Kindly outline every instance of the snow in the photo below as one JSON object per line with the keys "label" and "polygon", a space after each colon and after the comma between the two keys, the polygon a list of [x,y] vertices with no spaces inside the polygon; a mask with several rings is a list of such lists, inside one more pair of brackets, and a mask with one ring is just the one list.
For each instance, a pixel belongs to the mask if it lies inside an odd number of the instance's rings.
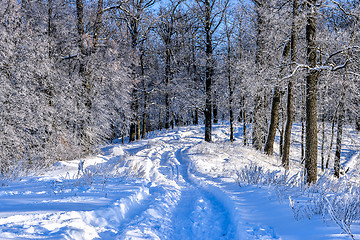
{"label": "snow", "polygon": [[[216,125],[213,132],[213,143],[203,142],[203,127],[185,127],[166,132],[152,133],[147,139],[124,145],[118,144],[103,146],[102,153],[97,156],[65,162],[58,162],[49,170],[20,179],[4,182],[0,188],[0,239],[250,239],[352,239],[342,229],[329,218],[325,222],[320,215],[314,215],[307,218],[295,216],[288,199],[306,200],[306,196],[291,196],[285,191],[281,193],[272,186],[243,183],[239,185],[236,181],[239,169],[254,164],[267,171],[282,171],[279,156],[268,157],[250,148],[242,146],[241,135],[237,134],[237,141],[231,144],[228,140],[228,126]],[[351,151],[350,145],[354,145],[349,137],[343,161],[346,168],[353,169],[360,164],[358,151]],[[290,175],[300,171],[301,166],[299,158],[292,156]],[[359,222],[354,222],[351,228],[355,239],[360,239],[360,231]],[[295,143],[291,153],[299,152]],[[358,172],[353,170],[353,176],[358,177]],[[352,133],[355,140],[357,133]]]}

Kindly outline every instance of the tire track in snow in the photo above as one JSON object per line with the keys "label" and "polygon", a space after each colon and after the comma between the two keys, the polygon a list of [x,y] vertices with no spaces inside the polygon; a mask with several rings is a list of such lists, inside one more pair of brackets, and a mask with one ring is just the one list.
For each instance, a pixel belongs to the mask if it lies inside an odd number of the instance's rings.
{"label": "tire track in snow", "polygon": [[167,136],[147,145],[147,148],[136,152],[132,157],[137,157],[151,160],[154,165],[150,189],[150,203],[124,227],[117,239],[142,239],[146,238],[155,239],[234,239],[235,233],[235,228],[230,215],[230,210],[218,197],[199,183],[197,178],[190,172],[191,164],[190,159],[186,155],[187,150],[199,139],[186,138],[186,140],[176,133],[176,136]]}
{"label": "tire track in snow", "polygon": [[190,172],[191,168],[191,163],[189,158],[183,156],[190,147],[180,148],[175,153],[177,162],[179,162],[180,173],[184,181],[180,184],[182,188],[181,198],[174,212],[173,221],[173,239],[233,239],[235,228],[230,216],[230,209],[226,208],[222,201],[195,181],[195,176]]}

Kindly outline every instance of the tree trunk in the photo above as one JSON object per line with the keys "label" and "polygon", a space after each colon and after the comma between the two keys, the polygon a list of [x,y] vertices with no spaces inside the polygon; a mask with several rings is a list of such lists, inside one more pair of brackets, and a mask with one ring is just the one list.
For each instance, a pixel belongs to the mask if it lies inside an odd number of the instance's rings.
{"label": "tree trunk", "polygon": [[274,90],[273,97],[271,112],[271,117],[268,135],[265,146],[264,151],[267,155],[273,155],[273,146],[275,139],[276,131],[278,126],[279,118],[279,113],[280,95],[280,91],[278,86],[275,86]]}
{"label": "tree trunk", "polygon": [[257,150],[261,150],[262,146],[262,140],[261,121],[261,117],[263,117],[261,113],[262,109],[262,104],[261,106],[262,100],[263,99],[259,96],[257,96],[255,102],[256,100],[254,111],[254,115],[252,121],[252,127],[253,125],[252,134],[252,143],[253,147]]}
{"label": "tree trunk", "polygon": [[193,124],[196,125],[198,125],[199,119],[198,121],[199,117],[198,114],[198,110],[196,107],[195,111]]}
{"label": "tree trunk", "polygon": [[144,93],[144,110],[143,117],[142,132],[141,137],[143,140],[146,136],[147,122],[147,108],[148,94],[146,90]]}
{"label": "tree trunk", "polygon": [[83,17],[84,19],[83,6],[83,1],[81,0],[76,0],[76,4],[77,22],[78,40],[78,45],[79,49],[84,56],[86,51],[83,43],[84,31],[84,22]]}
{"label": "tree trunk", "polygon": [[341,153],[342,137],[344,118],[344,93],[340,101],[339,106],[338,124],[337,131],[336,148],[334,164],[334,176],[338,178],[340,177],[340,161]]}
{"label": "tree trunk", "polygon": [[133,122],[131,122],[130,127],[129,138],[129,142],[135,141],[136,139],[136,124]]}
{"label": "tree trunk", "polygon": [[[306,78],[306,139],[305,160],[306,180],[309,184],[317,182],[317,158],[318,154],[317,119],[318,121],[317,112],[317,101],[318,79],[319,72],[316,70],[310,69],[312,70],[308,70]],[[307,14],[306,32],[307,56],[307,61],[308,65],[312,68],[316,67],[317,63],[317,58],[316,53],[317,49],[316,44],[316,10],[314,5],[316,4],[316,0],[309,0],[307,4],[308,13]]]}
{"label": "tree trunk", "polygon": [[327,159],[325,167],[327,170],[329,167],[330,156],[333,148],[334,132],[335,127],[335,123],[337,116],[337,114],[340,102],[339,103],[337,106],[333,117],[331,131],[331,136],[330,145],[328,151]]}
{"label": "tree trunk", "polygon": [[230,58],[230,47],[228,50],[228,62],[229,60],[228,69],[228,74],[227,79],[228,77],[229,96],[229,108],[230,126],[230,141],[233,142],[234,140],[234,129],[233,124],[234,120],[233,111],[233,85],[231,77],[231,73]]}
{"label": "tree trunk", "polygon": [[[284,121],[285,117],[284,116],[283,99],[283,93],[281,93],[280,102],[280,112],[279,119],[281,115],[281,126],[279,128],[280,135],[279,152],[279,156],[282,157],[283,153],[284,135],[284,131],[285,125]],[[280,123],[280,120],[279,121]]]}
{"label": "tree trunk", "polygon": [[145,74],[145,70],[144,61],[143,56],[144,58],[143,49],[141,49],[142,53],[140,56],[140,62],[141,72],[144,97],[143,110],[142,128],[141,133],[141,138],[144,139],[146,135],[147,123],[147,114],[148,102],[147,104],[148,98],[148,94],[146,81]]}
{"label": "tree trunk", "polygon": [[[166,49],[166,53],[165,72],[165,78],[166,90],[165,103],[166,107],[165,122],[165,128],[168,129],[170,128],[170,101],[169,97],[170,85],[170,75],[171,71],[170,67],[171,61],[170,49]],[[171,42],[167,43],[170,44],[170,43]]]}
{"label": "tree trunk", "polygon": [[[137,112],[136,110],[137,115],[136,120],[136,140],[140,140],[141,134],[141,122],[139,108],[138,106],[137,108]],[[137,105],[139,106],[139,102],[137,99]]]}
{"label": "tree trunk", "polygon": [[[305,114],[305,109],[301,109],[304,111],[302,111],[301,122],[301,162],[303,163],[305,160],[305,119],[303,115]],[[304,105],[305,107],[305,102],[303,103]]]}
{"label": "tree trunk", "polygon": [[[131,102],[131,109],[133,114],[131,118],[130,129],[129,138],[129,142],[135,141],[137,139],[138,135],[137,127],[139,122],[138,113],[139,106],[137,84],[137,67],[135,63],[132,63],[131,68],[132,68],[133,88],[131,96],[132,97]],[[131,36],[131,45],[132,51],[136,56],[137,52],[136,50],[138,43],[138,19],[131,18],[130,20]]]}
{"label": "tree trunk", "polygon": [[322,92],[322,96],[321,101],[322,99],[321,105],[322,113],[321,118],[322,134],[321,151],[321,168],[323,172],[324,170],[324,164],[325,155],[324,157],[325,151],[325,144],[326,140],[325,133],[325,91],[327,90],[324,90],[323,94]]}
{"label": "tree trunk", "polygon": [[243,136],[244,146],[247,146],[248,145],[247,132],[247,116],[245,106],[245,96],[243,96],[242,103],[242,111],[243,127]]}
{"label": "tree trunk", "polygon": [[[282,163],[283,167],[288,170],[290,165],[290,156],[291,134],[293,122],[293,107],[294,85],[294,79],[293,77],[288,81],[287,98],[287,111],[286,109],[287,118],[285,127],[284,140],[283,148]],[[292,24],[290,44],[290,52],[291,56],[292,68],[297,60],[297,56],[296,52],[298,33],[298,27],[296,23],[298,14],[298,0],[293,0],[292,12]]]}
{"label": "tree trunk", "polygon": [[213,65],[213,55],[212,57],[213,52],[212,45],[211,22],[211,7],[210,0],[205,0],[205,19],[206,49],[206,63],[205,76],[206,80],[205,86],[206,98],[204,116],[205,114],[205,141],[211,142],[212,120],[212,87]]}
{"label": "tree trunk", "polygon": [[289,156],[290,148],[291,132],[293,120],[293,80],[291,79],[288,83],[288,87],[287,92],[288,90],[287,99],[287,119],[285,128],[284,141],[284,145],[282,159],[282,166],[286,169],[288,170],[290,165]]}
{"label": "tree trunk", "polygon": [[90,136],[85,129],[90,125],[91,118],[92,104],[92,100],[90,95],[91,93],[91,85],[89,77],[86,73],[85,60],[84,58],[88,55],[86,48],[84,44],[84,36],[85,32],[84,27],[84,8],[82,0],[76,0],[77,25],[78,37],[78,45],[80,52],[78,57],[79,61],[79,74],[82,78],[82,86],[81,97],[86,109],[86,114],[84,118],[81,122],[79,127],[81,139],[86,153],[89,154],[90,150],[91,141]]}
{"label": "tree trunk", "polygon": [[218,123],[218,108],[216,98],[217,98],[216,91],[215,91],[213,95],[213,123],[216,124]]}
{"label": "tree trunk", "polygon": [[[267,105],[263,86],[260,86],[257,92],[257,96],[255,97],[255,101],[254,114],[252,124],[252,141],[253,147],[257,150],[262,150],[264,142],[266,135],[267,122],[265,118],[265,113]],[[256,45],[257,47],[255,59],[257,74],[256,72],[256,77],[261,83],[262,74],[260,73],[265,64],[265,34],[264,30],[266,29],[266,17],[263,11],[265,7],[266,1],[256,1],[256,9],[257,19],[256,36],[257,34]]]}
{"label": "tree trunk", "polygon": [[53,29],[52,24],[53,6],[53,0],[48,0],[48,26],[47,30],[48,38],[48,52],[49,58],[52,58],[53,53],[52,46],[52,37]]}
{"label": "tree trunk", "polygon": [[101,29],[102,24],[103,6],[103,0],[98,0],[96,15],[96,17],[94,27],[93,44],[92,52],[94,52],[97,50],[98,46],[98,42]]}

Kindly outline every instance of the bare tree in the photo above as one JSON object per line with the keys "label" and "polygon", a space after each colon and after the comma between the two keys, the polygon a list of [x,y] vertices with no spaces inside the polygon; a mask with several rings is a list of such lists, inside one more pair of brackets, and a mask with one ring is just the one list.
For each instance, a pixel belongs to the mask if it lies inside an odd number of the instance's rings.
{"label": "bare tree", "polygon": [[220,25],[222,21],[227,7],[229,2],[228,0],[222,1],[224,0],[209,1],[211,0],[197,0],[197,16],[201,19],[203,26],[205,38],[204,40],[205,44],[205,53],[206,57],[205,70],[205,92],[206,96],[204,113],[205,117],[205,141],[211,142],[212,122],[212,94],[213,90],[212,87],[213,83],[214,67],[214,61],[213,52],[214,48],[213,43],[213,35]]}

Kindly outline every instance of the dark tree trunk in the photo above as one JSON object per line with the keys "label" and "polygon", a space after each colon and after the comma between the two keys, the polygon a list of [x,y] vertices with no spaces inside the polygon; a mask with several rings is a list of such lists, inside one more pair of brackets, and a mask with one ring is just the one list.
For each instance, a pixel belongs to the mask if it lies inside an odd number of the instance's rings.
{"label": "dark tree trunk", "polygon": [[[306,141],[305,160],[306,180],[309,184],[317,182],[317,165],[318,147],[317,124],[318,117],[317,116],[317,101],[318,79],[319,72],[316,70],[310,69],[312,70],[308,70],[306,78]],[[308,13],[307,14],[306,32],[307,56],[307,61],[308,65],[312,68],[316,67],[317,63],[317,58],[316,53],[317,49],[316,42],[316,12],[315,8],[316,0],[309,0],[307,4]]]}
{"label": "dark tree trunk", "polygon": [[287,119],[285,128],[284,141],[284,145],[282,159],[282,166],[286,169],[288,170],[290,165],[289,157],[290,149],[291,132],[293,120],[293,80],[288,81],[287,108]]}
{"label": "dark tree trunk", "polygon": [[[252,135],[253,141],[253,147],[258,150],[262,150],[266,142],[267,129],[267,125],[268,121],[266,115],[268,108],[268,95],[264,86],[260,86],[257,92],[256,100],[254,109],[253,120],[253,131]],[[256,67],[256,77],[261,83],[263,76],[262,71],[267,64],[266,57],[267,59],[267,54],[265,48],[266,36],[266,32],[267,24],[265,11],[268,6],[267,0],[261,1],[256,1],[257,27],[256,25],[257,36],[256,43],[257,47],[255,59]]]}
{"label": "dark tree trunk", "polygon": [[[253,147],[257,150],[262,150],[264,142],[266,135],[266,128],[267,122],[265,118],[266,104],[267,106],[263,85],[258,90],[255,99],[255,103],[254,112],[252,120],[252,141]],[[262,1],[254,1],[256,6],[257,21],[256,32],[257,37],[256,42],[257,49],[255,58],[257,74],[256,72],[256,77],[260,82],[263,77],[261,73],[260,73],[265,64],[265,34],[264,30],[266,29],[266,18],[263,11],[266,6],[266,0]]]}
{"label": "dark tree trunk", "polygon": [[[138,117],[138,112],[139,106],[137,84],[137,67],[135,63],[132,63],[131,68],[132,68],[133,88],[131,96],[132,97],[131,102],[131,109],[133,114],[131,118],[130,129],[129,138],[129,142],[135,141],[137,139],[137,135]],[[136,54],[136,50],[138,43],[138,20],[133,18],[130,18],[131,38],[131,47],[134,54]]]}
{"label": "dark tree trunk", "polygon": [[49,58],[51,58],[53,54],[52,43],[53,28],[52,25],[53,5],[53,0],[48,0],[48,26],[47,30],[48,38],[48,52]]}
{"label": "dark tree trunk", "polygon": [[338,178],[340,177],[340,161],[341,153],[342,137],[344,118],[344,94],[340,100],[339,107],[338,123],[337,130],[336,149],[335,155],[334,166],[334,176]]}
{"label": "dark tree trunk", "polygon": [[143,125],[142,130],[141,137],[143,140],[146,136],[147,124],[147,104],[148,98],[148,94],[145,90],[144,95],[144,108],[142,127]]}
{"label": "dark tree trunk", "polygon": [[[168,129],[170,128],[170,100],[169,96],[170,86],[170,80],[171,68],[170,70],[171,58],[170,50],[169,47],[166,51],[165,71],[165,78],[166,90],[165,103],[166,107],[165,122],[165,128]],[[170,44],[170,38],[169,41],[167,44],[171,45]]]}
{"label": "dark tree trunk", "polygon": [[84,31],[84,22],[83,17],[84,19],[83,6],[83,1],[81,0],[76,0],[76,4],[77,22],[78,42],[78,46],[82,54],[85,55],[86,53],[86,51],[83,43]]}
{"label": "dark tree trunk", "polygon": [[325,105],[327,90],[327,85],[324,90],[323,92],[322,90],[321,105],[321,111],[322,109],[321,118],[321,140],[322,138],[321,145],[321,168],[323,172],[325,168],[325,145],[327,140],[326,137],[326,123],[325,125],[326,119],[326,109]]}
{"label": "dark tree trunk", "polygon": [[205,86],[206,96],[205,109],[204,113],[205,117],[205,141],[211,142],[212,122],[212,87],[213,65],[213,58],[212,54],[213,54],[212,44],[211,21],[211,7],[210,0],[205,0],[205,21],[206,47],[205,52],[206,50],[206,63],[205,76],[206,80]]}
{"label": "dark tree trunk", "polygon": [[305,161],[305,124],[306,106],[306,84],[304,85],[302,85],[302,89],[301,94],[302,94],[301,99],[302,97],[301,112],[301,149],[301,163],[303,164]]}
{"label": "dark tree trunk", "polygon": [[340,102],[339,104],[338,104],[333,117],[332,121],[331,132],[331,136],[330,145],[328,151],[327,159],[325,167],[327,170],[329,167],[330,156],[333,148],[334,135],[335,123],[337,116],[337,114],[339,107]]}
{"label": "dark tree trunk", "polygon": [[275,139],[276,131],[278,126],[279,120],[279,113],[280,95],[280,91],[278,86],[277,85],[274,89],[272,105],[271,112],[271,117],[269,129],[269,133],[267,138],[265,146],[264,151],[267,155],[273,155],[273,146]]}
{"label": "dark tree trunk", "polygon": [[[142,126],[141,133],[141,138],[143,138],[144,139],[146,135],[147,124],[147,120],[148,102],[148,94],[146,81],[145,74],[144,58],[144,54],[142,51],[142,54],[140,56],[140,64],[141,72],[144,97],[143,110]],[[142,50],[143,52],[143,49]]]}
{"label": "dark tree trunk", "polygon": [[261,117],[263,117],[261,113],[262,109],[262,105],[261,104],[263,100],[262,99],[259,95],[258,97],[257,95],[256,100],[254,111],[252,122],[253,129],[252,130],[252,143],[253,147],[257,150],[261,150],[262,146],[262,140],[261,121]]}
{"label": "dark tree trunk", "polygon": [[[283,105],[283,97],[284,93],[282,92],[281,91],[280,100],[280,111],[279,118],[280,119],[281,116],[281,126],[279,128],[280,135],[279,150],[279,156],[282,157],[283,153],[284,136],[285,122],[285,116]],[[280,120],[279,120],[279,124],[280,124]]]}
{"label": "dark tree trunk", "polygon": [[199,118],[198,113],[198,109],[195,109],[194,119],[193,123],[194,125],[198,125],[199,119],[198,121]]}
{"label": "dark tree trunk", "polygon": [[103,6],[103,0],[98,0],[96,15],[96,17],[94,27],[93,43],[93,47],[92,52],[94,52],[97,50],[98,46],[98,42],[101,29],[102,24]]}
{"label": "dark tree trunk", "polygon": [[216,124],[218,123],[218,108],[216,98],[217,98],[216,93],[217,92],[214,92],[213,99],[213,123]]}
{"label": "dark tree trunk", "polygon": [[[131,119],[130,127],[129,138],[129,142],[132,142],[136,140],[136,124],[134,120],[135,120],[133,116]],[[135,106],[136,104],[134,100],[132,100],[131,105],[131,109],[134,114],[136,111],[136,106]],[[133,97],[134,95],[135,94],[137,93],[135,92],[137,91],[133,90]]]}
{"label": "dark tree trunk", "polygon": [[243,140],[244,146],[247,146],[248,145],[247,130],[247,115],[245,105],[245,96],[243,96],[242,99],[242,112],[243,128]]}
{"label": "dark tree trunk", "polygon": [[91,95],[90,97],[91,91],[90,75],[89,77],[86,73],[85,58],[88,54],[86,48],[84,44],[84,36],[85,32],[84,27],[84,8],[82,0],[76,0],[77,25],[78,39],[78,45],[80,52],[78,56],[79,62],[79,74],[82,78],[82,86],[81,97],[84,102],[86,109],[86,114],[85,119],[81,122],[79,127],[80,131],[81,140],[87,154],[91,153],[90,152],[90,148],[91,142],[90,136],[85,129],[89,126],[91,120],[92,102]]}
{"label": "dark tree trunk", "polygon": [[136,115],[137,113],[136,122],[136,140],[140,140],[141,132],[141,122],[139,108],[139,102],[137,99],[137,108]]}
{"label": "dark tree trunk", "polygon": [[[287,96],[287,108],[286,112],[287,118],[285,128],[284,139],[282,159],[282,166],[288,170],[290,165],[290,158],[289,153],[290,155],[291,134],[293,122],[293,103],[294,87],[293,78],[291,78],[288,83]],[[298,28],[296,23],[298,14],[298,0],[293,0],[292,12],[292,28],[291,33],[290,46],[291,62],[294,63],[297,61],[297,56],[296,52],[298,33]],[[294,67],[294,64],[291,66]]]}
{"label": "dark tree trunk", "polygon": [[[230,127],[230,141],[233,142],[234,140],[234,129],[233,125],[234,123],[233,104],[233,95],[234,89],[232,80],[231,75],[231,64],[230,66],[231,56],[230,58],[231,50],[229,46],[228,49],[228,64],[227,68],[228,68],[227,73],[229,92],[229,109]],[[228,43],[229,45],[231,44],[229,43]],[[230,40],[229,38],[228,41]]]}

